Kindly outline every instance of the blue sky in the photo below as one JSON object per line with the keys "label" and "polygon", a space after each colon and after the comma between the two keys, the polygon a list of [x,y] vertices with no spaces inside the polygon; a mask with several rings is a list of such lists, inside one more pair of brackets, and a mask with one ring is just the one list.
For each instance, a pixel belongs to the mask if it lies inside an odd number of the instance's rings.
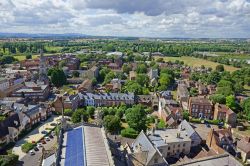
{"label": "blue sky", "polygon": [[163,37],[213,37],[220,38],[243,37],[250,38],[250,0],[0,0],[0,32],[38,33],[80,33],[92,35],[117,36]]}

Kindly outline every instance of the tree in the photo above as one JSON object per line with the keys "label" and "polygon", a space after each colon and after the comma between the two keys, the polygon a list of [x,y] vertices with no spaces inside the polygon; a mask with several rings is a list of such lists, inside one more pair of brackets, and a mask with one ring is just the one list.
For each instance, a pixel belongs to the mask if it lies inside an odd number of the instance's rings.
{"label": "tree", "polygon": [[82,121],[82,117],[83,119],[83,121],[87,122],[88,120],[88,114],[85,110],[81,109],[76,110],[72,115],[72,119],[71,117],[73,123],[78,123]]}
{"label": "tree", "polygon": [[63,60],[59,62],[59,68],[63,68],[66,64],[66,61],[64,60]]}
{"label": "tree", "polygon": [[4,56],[0,57],[0,64],[10,64],[14,62],[15,61],[17,60],[12,56],[8,55],[2,55]]}
{"label": "tree", "polygon": [[160,75],[159,84],[160,82],[159,90],[164,91],[165,90],[174,83],[174,79],[172,75],[165,73],[161,73]]}
{"label": "tree", "polygon": [[189,117],[190,115],[188,111],[183,111],[183,119],[186,119],[184,120],[189,121]]}
{"label": "tree", "polygon": [[198,93],[197,89],[192,87],[190,90],[190,94],[193,98],[193,96],[197,96],[198,94]]}
{"label": "tree", "polygon": [[146,73],[147,71],[147,66],[146,65],[142,63],[143,64],[138,64],[137,69],[136,67],[136,71],[138,74],[142,73]]}
{"label": "tree", "polygon": [[127,110],[126,115],[126,120],[129,126],[130,127],[134,129],[139,132],[146,129],[146,113],[142,106],[141,105],[137,105]]}
{"label": "tree", "polygon": [[79,77],[80,73],[77,71],[73,71],[72,73],[73,77]]}
{"label": "tree", "polygon": [[129,74],[129,73],[132,69],[132,66],[128,64],[123,64],[122,69],[123,72]]}
{"label": "tree", "polygon": [[111,80],[115,78],[115,73],[112,71],[111,71],[105,76],[104,83],[105,84],[106,84],[110,82]]}
{"label": "tree", "polygon": [[138,74],[135,80],[136,82],[142,86],[143,86],[147,87],[149,83],[149,78],[147,74]]}
{"label": "tree", "polygon": [[222,64],[216,66],[216,71],[221,72],[225,71],[224,70],[224,65],[220,65]]}
{"label": "tree", "polygon": [[134,81],[127,81],[124,87],[124,91],[131,92],[131,93],[135,93],[135,95],[139,95],[142,94],[142,89],[141,85]]}
{"label": "tree", "polygon": [[26,59],[32,59],[32,55],[31,54],[27,54],[26,57]]}
{"label": "tree", "polygon": [[73,114],[73,113],[72,109],[65,109],[64,112],[65,117],[66,116],[70,116],[70,118]]}
{"label": "tree", "polygon": [[235,110],[236,110],[237,105],[235,101],[235,97],[232,95],[228,96],[226,98],[226,104],[230,109]]}
{"label": "tree", "polygon": [[60,87],[64,85],[65,84],[66,84],[67,79],[65,74],[62,69],[56,68],[52,69],[52,70],[50,74],[51,74],[51,81],[56,87]]}
{"label": "tree", "polygon": [[233,90],[233,86],[232,82],[225,80],[221,80],[217,85],[217,94],[221,94],[225,96],[228,96],[234,94]]}
{"label": "tree", "polygon": [[165,129],[166,128],[166,124],[164,120],[162,119],[160,119],[159,123],[157,125],[157,129]]}
{"label": "tree", "polygon": [[12,154],[13,153],[6,155],[0,155],[0,165],[3,166],[12,166],[17,165],[18,159],[18,155]]}
{"label": "tree", "polygon": [[221,104],[225,104],[226,102],[226,97],[224,95],[220,94],[215,94],[211,96],[210,97],[210,101],[211,99],[214,104],[218,103]]}
{"label": "tree", "polygon": [[245,100],[244,100],[242,104],[242,107],[245,114],[248,118],[249,121],[250,119],[250,98],[249,98]]}
{"label": "tree", "polygon": [[93,117],[95,112],[95,107],[91,106],[87,106],[87,112],[90,117]]}
{"label": "tree", "polygon": [[243,83],[237,82],[234,84],[234,89],[235,93],[237,93],[238,94],[243,92],[244,88],[242,84]]}
{"label": "tree", "polygon": [[120,119],[116,116],[112,115],[108,115],[104,117],[104,125],[105,129],[106,129],[110,132],[114,132],[119,131],[121,126],[120,121]]}

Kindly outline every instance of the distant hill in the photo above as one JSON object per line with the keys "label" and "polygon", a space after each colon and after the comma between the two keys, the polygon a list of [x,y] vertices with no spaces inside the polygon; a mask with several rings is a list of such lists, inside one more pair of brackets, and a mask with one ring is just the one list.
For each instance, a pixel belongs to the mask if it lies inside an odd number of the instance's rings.
{"label": "distant hill", "polygon": [[40,33],[36,34],[20,33],[0,33],[0,38],[77,38],[90,37],[89,35],[74,33],[57,34],[52,34]]}

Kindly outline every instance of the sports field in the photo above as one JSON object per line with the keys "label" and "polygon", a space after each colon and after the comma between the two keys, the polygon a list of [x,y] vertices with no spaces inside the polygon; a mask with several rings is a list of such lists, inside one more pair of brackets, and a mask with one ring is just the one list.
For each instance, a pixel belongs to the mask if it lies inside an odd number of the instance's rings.
{"label": "sports field", "polygon": [[[173,62],[177,60],[185,62],[183,63],[189,66],[196,67],[201,67],[199,66],[204,65],[206,67],[210,67],[214,69],[215,69],[217,65],[221,64],[219,63],[218,63],[206,60],[188,56],[184,56],[180,57],[163,57],[166,62],[168,61],[172,61]],[[234,71],[239,69],[232,66],[226,65],[224,65],[225,70],[228,71],[232,72],[233,71]],[[155,59],[161,58],[159,57],[155,57]]]}

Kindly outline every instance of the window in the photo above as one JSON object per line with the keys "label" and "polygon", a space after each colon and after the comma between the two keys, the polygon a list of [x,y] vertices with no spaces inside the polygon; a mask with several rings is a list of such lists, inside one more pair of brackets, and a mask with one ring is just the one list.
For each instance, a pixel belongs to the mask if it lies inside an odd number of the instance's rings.
{"label": "window", "polygon": [[156,157],[154,160],[154,163],[158,163],[158,159]]}
{"label": "window", "polygon": [[185,143],[184,142],[183,147],[185,147]]}
{"label": "window", "polygon": [[180,147],[180,144],[178,144],[178,147]]}
{"label": "window", "polygon": [[168,150],[170,150],[170,147],[168,147]]}

